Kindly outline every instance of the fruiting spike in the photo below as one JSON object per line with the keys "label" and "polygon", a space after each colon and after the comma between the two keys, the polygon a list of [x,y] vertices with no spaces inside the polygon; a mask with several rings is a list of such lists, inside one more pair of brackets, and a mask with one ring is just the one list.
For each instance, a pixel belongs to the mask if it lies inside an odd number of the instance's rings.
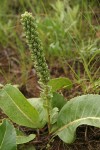
{"label": "fruiting spike", "polygon": [[25,13],[21,15],[21,22],[23,26],[23,30],[24,29],[27,41],[28,44],[31,51],[32,60],[34,61],[34,66],[40,79],[40,82],[44,83],[42,84],[47,84],[48,80],[49,82],[50,76],[47,64],[46,65],[46,61],[44,55],[43,48],[41,44],[41,42],[39,38],[39,35],[38,35],[36,22],[31,13],[25,12]]}

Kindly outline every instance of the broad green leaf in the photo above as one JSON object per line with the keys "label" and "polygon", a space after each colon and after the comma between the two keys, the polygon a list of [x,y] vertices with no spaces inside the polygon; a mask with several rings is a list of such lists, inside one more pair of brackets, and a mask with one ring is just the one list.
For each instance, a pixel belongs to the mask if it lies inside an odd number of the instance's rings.
{"label": "broad green leaf", "polygon": [[52,101],[51,101],[53,109],[55,107],[56,107],[60,110],[66,103],[65,99],[64,98],[61,94],[55,93],[53,93]]}
{"label": "broad green leaf", "polygon": [[28,135],[24,135],[26,134],[21,131],[17,129],[16,130],[16,136],[17,134],[16,139],[16,143],[19,144],[23,144],[28,142],[34,139],[36,136],[35,134],[31,134],[27,136]]}
{"label": "broad green leaf", "polygon": [[17,149],[16,144],[16,132],[12,124],[7,120],[3,120],[3,122],[0,126],[0,150],[16,150]]}
{"label": "broad green leaf", "polygon": [[48,118],[47,120],[47,110],[44,108],[42,99],[40,98],[31,98],[27,100],[29,101],[28,102],[34,107],[35,107],[39,114],[39,121],[41,124],[41,126],[44,126],[47,122]]}
{"label": "broad green leaf", "polygon": [[51,124],[53,124],[57,122],[58,114],[59,109],[56,107],[52,109],[50,114],[50,118]]}
{"label": "broad green leaf", "polygon": [[76,128],[79,126],[84,124],[93,126],[98,127],[100,128],[100,95],[87,94],[89,95],[85,95],[77,97],[76,97],[72,99],[68,102],[66,104],[61,110],[58,116],[58,122],[57,120],[58,129],[56,133],[64,142],[68,143],[72,143],[75,139]]}
{"label": "broad green leaf", "polygon": [[61,89],[64,88],[70,89],[72,87],[72,83],[70,79],[69,81],[69,79],[64,77],[60,77],[60,78],[51,79],[48,83],[48,86],[49,84],[52,88],[52,92],[56,92],[56,91]]}
{"label": "broad green leaf", "polygon": [[19,144],[23,144],[29,142],[35,138],[37,136],[34,134],[30,134],[29,136],[21,135],[17,135],[16,139],[16,143]]}
{"label": "broad green leaf", "polygon": [[0,107],[9,118],[14,122],[20,125],[29,127],[33,128],[37,128],[41,127],[41,124],[39,122],[39,115],[37,111],[27,100],[19,90],[11,85],[7,85],[1,90],[0,95]]}

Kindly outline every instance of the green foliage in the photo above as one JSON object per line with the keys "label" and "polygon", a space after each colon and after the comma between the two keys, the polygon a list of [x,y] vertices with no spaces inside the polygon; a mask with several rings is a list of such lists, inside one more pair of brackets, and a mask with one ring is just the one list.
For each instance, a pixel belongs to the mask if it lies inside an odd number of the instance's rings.
{"label": "green foliage", "polygon": [[[77,38],[79,38],[79,34],[78,25],[79,17],[78,13],[79,9],[79,5],[74,6],[71,8],[68,4],[64,4],[66,3],[62,1],[57,1],[56,3],[52,4],[51,5],[54,11],[52,16],[49,15],[44,18],[42,22],[44,23],[40,24],[41,20],[39,20],[39,29],[45,31],[43,32],[41,31],[42,35],[43,34],[41,38],[43,37],[43,42],[45,43],[45,47],[46,51],[44,52],[48,52],[47,51],[46,47],[48,47],[48,51],[50,55],[51,54],[52,58],[54,56],[58,56],[58,58],[61,54],[63,56],[69,57],[73,55],[72,52],[74,51],[70,50],[74,48],[73,47],[74,44],[76,48]],[[74,41],[74,37],[75,39],[75,44]],[[59,54],[60,52],[60,55]],[[53,56],[52,55],[53,53]]]}
{"label": "green foliage", "polygon": [[57,124],[58,128],[58,131],[56,133],[64,142],[68,143],[72,143],[75,139],[76,128],[81,125],[84,124],[93,126],[98,127],[100,128],[100,111],[98,106],[100,105],[100,95],[99,95],[87,94],[89,95],[84,95],[77,97],[76,97],[72,99],[64,105],[64,106],[61,110],[58,116]]}
{"label": "green foliage", "polygon": [[[22,15],[22,23],[25,30],[26,37],[28,41],[28,44],[31,50],[34,63],[34,65],[40,78],[40,82],[41,90],[40,98],[36,98],[26,99],[24,96],[18,89],[11,85],[5,85],[0,91],[0,107],[4,112],[11,120],[19,125],[22,125],[28,127],[37,129],[42,128],[47,124],[48,128],[48,134],[52,133],[51,134],[52,138],[58,135],[61,139],[62,140],[67,143],[72,143],[75,138],[75,136],[76,128],[80,125],[84,124],[91,125],[96,127],[100,127],[100,113],[99,109],[100,101],[100,95],[91,95],[93,94],[84,95],[77,97],[74,98],[69,101],[65,101],[63,96],[55,92],[64,88],[69,89],[72,87],[72,82],[67,78],[62,77],[49,80],[49,73],[39,38],[34,18],[33,18],[31,13],[26,12],[26,13]],[[15,136],[13,140],[15,140],[13,143],[12,138],[11,136],[10,144],[14,145],[16,149],[16,143],[18,144],[22,144],[34,139],[36,135],[32,135],[26,136],[24,135],[19,132],[17,132],[17,136],[16,137],[15,130],[15,129],[5,121],[4,122],[0,127],[0,132],[3,134],[0,134],[1,138],[1,143],[7,140],[12,134]],[[78,8],[79,10],[78,6],[71,10],[71,8],[67,7],[67,11],[72,13],[67,14],[69,18],[69,22],[73,23],[77,18]],[[57,14],[56,14],[59,19],[58,21],[60,26],[61,26],[61,21],[65,19],[63,15],[65,15],[65,12],[59,17],[61,10],[65,11],[64,6],[65,5],[59,5],[62,3],[59,1],[57,1],[56,7],[53,8],[58,10]],[[8,132],[6,133],[8,134],[4,140],[2,140],[6,126],[6,125],[10,128],[11,132],[12,133]],[[72,33],[72,30],[70,30],[71,34],[76,33],[78,28],[77,29],[76,20],[74,28],[73,26],[75,32]],[[88,76],[91,78],[89,73],[88,68],[86,69]],[[5,142],[3,146],[2,144],[3,149],[2,150],[5,148]],[[67,27],[66,34],[69,29]],[[59,29],[57,26],[57,30],[59,31]],[[86,65],[86,61],[84,61],[85,63]],[[65,22],[64,27],[66,24]]]}
{"label": "green foliage", "polygon": [[15,130],[14,126],[12,124],[9,120],[5,119],[4,119],[2,123],[0,125],[0,150],[16,150],[17,148],[17,144],[21,144],[26,143],[34,139],[35,138],[35,134],[30,134],[29,136],[23,135],[25,134],[18,130]]}
{"label": "green foliage", "polygon": [[29,136],[17,135],[16,143],[19,144],[23,144],[29,142],[35,138],[37,136],[34,134],[30,134]]}
{"label": "green foliage", "polygon": [[30,104],[34,107],[35,107],[39,114],[41,124],[45,125],[46,124],[48,119],[47,118],[47,113],[45,107],[43,105],[43,100],[40,98],[29,98],[31,99],[27,99]]}
{"label": "green foliage", "polygon": [[31,134],[27,136],[28,135],[26,135],[21,131],[17,129],[16,130],[16,144],[18,145],[26,143],[31,141],[37,136],[35,134]]}
{"label": "green foliage", "polygon": [[8,121],[7,120],[3,120],[3,122],[4,123],[0,124],[0,150],[16,150],[17,149],[16,142],[16,133],[15,129],[12,124]]}
{"label": "green foliage", "polygon": [[[25,44],[25,41],[23,37],[23,33],[21,31],[21,26],[19,22],[19,18],[22,13],[27,10],[33,13],[37,20],[38,26],[38,30],[40,34],[41,39],[44,44],[44,48],[46,55],[47,60],[52,64],[52,60],[56,55],[59,60],[60,64],[63,63],[61,57],[62,56],[66,59],[65,69],[68,62],[72,60],[71,66],[80,79],[81,66],[78,70],[78,73],[74,68],[74,63],[78,61],[78,62],[84,64],[82,55],[84,54],[87,59],[87,57],[92,58],[93,68],[91,63],[87,68],[85,64],[84,71],[84,76],[81,78],[86,81],[91,80],[92,87],[97,80],[100,68],[97,73],[95,70],[98,67],[93,64],[99,64],[99,58],[97,61],[98,56],[94,57],[99,45],[99,31],[100,28],[99,23],[98,15],[97,11],[100,4],[98,0],[94,1],[93,0],[89,1],[83,0],[82,1],[78,0],[73,1],[69,0],[68,1],[62,0],[53,1],[45,0],[38,1],[34,0],[35,1],[29,0],[28,1],[22,0],[19,1],[15,0],[4,0],[0,2],[0,39],[1,49],[8,50],[9,48],[18,56],[18,60],[13,59],[16,61],[21,72],[21,86],[27,82],[28,72],[32,66],[32,63],[30,57],[27,57],[28,49]],[[6,80],[5,82],[13,83],[12,76],[8,76],[3,66],[0,72]],[[9,61],[9,75],[10,73],[10,63]],[[73,80],[75,77],[73,74]],[[81,83],[81,87],[84,85]],[[94,42],[96,44],[93,46]],[[100,54],[100,51],[97,52]],[[12,57],[8,60],[12,59]],[[91,79],[92,76],[92,81]],[[20,80],[19,83],[20,85]]]}
{"label": "green foliage", "polygon": [[[26,126],[28,127],[35,128],[41,126],[41,124],[39,124],[39,115],[37,111],[26,99],[20,91],[16,88],[10,85],[6,85],[3,89],[0,94],[0,106],[3,110],[9,117],[11,119],[16,123],[20,125]],[[5,100],[6,98],[6,102],[5,104]],[[34,113],[34,117],[33,115]],[[9,108],[11,109],[8,109]]]}
{"label": "green foliage", "polygon": [[27,136],[21,131],[17,129],[16,130],[16,144],[18,145],[26,143],[31,141],[37,136],[35,134],[31,134]]}
{"label": "green foliage", "polygon": [[61,88],[71,89],[72,85],[72,83],[69,79],[64,77],[62,77],[58,78],[52,79],[48,82],[49,86],[53,87],[52,88],[52,92],[56,92],[58,90],[63,89]]}
{"label": "green foliage", "polygon": [[65,99],[64,98],[61,94],[55,93],[53,93],[53,95],[51,103],[53,108],[57,107],[60,111],[61,109],[66,103]]}
{"label": "green foliage", "polygon": [[[52,133],[53,124],[58,123],[55,125],[55,129],[53,131],[53,135],[58,135],[64,142],[68,143],[72,143],[75,138],[75,134],[76,128],[80,125],[84,124],[91,125],[96,127],[100,127],[100,113],[98,108],[100,101],[100,96],[98,95],[94,95],[90,94],[77,97],[76,97],[72,99],[68,102],[65,102],[63,96],[62,96],[59,94],[54,93],[52,100],[52,105],[53,107],[50,113],[50,117],[51,131]],[[14,95],[16,99],[16,95],[15,88],[17,91],[17,100],[19,99],[20,95],[20,93],[15,87],[7,85],[6,88],[4,86],[4,88],[1,92],[1,97],[3,97],[4,98],[0,99],[0,106],[3,110],[12,120],[12,121],[16,122],[17,119],[19,119],[19,122],[17,122],[18,124],[22,124],[25,126],[27,126],[25,118],[23,121],[23,116],[19,115],[21,116],[17,118],[17,116],[15,113],[18,114],[19,112],[13,109],[13,113],[12,110],[12,103],[9,102],[9,107],[3,107],[7,105],[8,105],[7,100],[13,95],[10,93],[7,97],[6,93],[8,90],[5,90],[6,91],[5,93],[4,90],[5,89],[9,89],[15,93],[14,94]],[[43,102],[41,99],[37,98],[31,98],[33,99],[28,99],[28,100],[33,107],[33,110],[31,110],[31,113],[33,113],[33,118],[30,116],[28,116],[29,120],[34,119],[39,119],[34,117],[35,113],[35,112],[32,111],[36,108],[39,114],[40,120],[38,120],[38,123],[36,122],[35,121],[33,126],[31,126],[30,121],[28,126],[34,128],[38,128],[38,125],[44,126],[42,125],[45,124],[48,119],[46,119],[48,116],[44,106],[43,107]],[[20,144],[25,143],[35,138],[35,135],[31,135],[27,137],[25,137],[22,135],[19,136],[19,133],[17,136],[17,144]],[[23,102],[21,98],[20,101],[21,101],[19,105],[17,105],[20,109],[20,111],[23,111]],[[27,107],[27,112],[30,112],[30,108],[32,107]],[[11,112],[15,117],[15,121],[12,117]],[[2,103],[2,101],[3,99],[4,103]],[[16,101],[12,99],[14,102]],[[20,122],[21,119],[21,123]],[[21,137],[21,141],[20,139]]]}

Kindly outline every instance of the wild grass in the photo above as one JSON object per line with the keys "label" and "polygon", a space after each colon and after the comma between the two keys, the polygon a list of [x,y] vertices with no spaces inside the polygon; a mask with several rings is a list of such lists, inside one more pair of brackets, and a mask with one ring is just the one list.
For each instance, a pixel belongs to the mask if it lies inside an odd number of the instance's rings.
{"label": "wild grass", "polygon": [[[73,76],[73,81],[79,83],[82,87],[84,93],[92,91],[91,89],[97,89],[100,83],[99,81],[100,67],[98,67],[100,62],[99,58],[100,52],[99,44],[100,40],[100,36],[97,36],[100,31],[100,24],[98,16],[100,3],[99,0],[94,1],[94,0],[89,1],[85,0],[80,1],[76,0],[73,2],[70,0],[66,1],[66,0],[49,1],[43,0],[38,1],[34,0],[27,0],[29,1],[21,0],[20,1],[14,0],[12,1],[4,0],[0,2],[0,53],[5,49],[9,48],[15,52],[18,58],[17,62],[19,66],[21,73],[21,79],[24,85],[27,79],[29,68],[33,67],[32,66],[28,51],[29,51],[24,41],[22,30],[21,26],[19,22],[20,18],[20,14],[26,11],[31,11],[36,18],[41,39],[43,43],[44,49],[48,62],[53,63],[56,57],[59,61],[63,68],[66,74],[66,67],[69,66],[72,72]],[[2,67],[0,74],[7,78],[5,71]],[[77,65],[77,69],[75,69],[76,67]],[[9,82],[11,82],[10,80],[9,78]]]}

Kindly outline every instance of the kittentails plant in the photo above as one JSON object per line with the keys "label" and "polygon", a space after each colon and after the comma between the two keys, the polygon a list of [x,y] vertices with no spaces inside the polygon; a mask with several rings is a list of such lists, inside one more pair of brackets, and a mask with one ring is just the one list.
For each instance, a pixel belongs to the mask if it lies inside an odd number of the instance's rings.
{"label": "kittentails plant", "polygon": [[34,63],[34,66],[37,72],[37,74],[39,77],[39,82],[41,86],[41,98],[42,96],[44,101],[43,103],[46,108],[48,116],[48,128],[50,132],[50,104],[50,103],[52,95],[51,92],[51,88],[47,83],[49,82],[50,78],[50,76],[47,64],[46,63],[45,56],[44,58],[43,48],[40,40],[39,37],[37,30],[37,26],[34,18],[33,18],[31,13],[25,12],[21,17],[21,22],[23,26],[25,33],[27,41],[28,44],[31,52],[31,56]]}
{"label": "kittentails plant", "polygon": [[[57,136],[66,143],[72,143],[75,139],[76,128],[79,126],[83,124],[91,125],[100,128],[100,108],[99,110],[100,102],[100,95],[94,94],[90,94],[79,96],[74,98],[69,101],[66,101],[63,96],[58,93],[57,92],[57,91],[62,89],[63,88],[70,89],[72,86],[72,82],[67,78],[63,77],[52,79],[50,79],[50,75],[48,67],[45,58],[42,45],[39,36],[35,19],[32,15],[31,13],[25,12],[21,17],[21,21],[27,41],[28,44],[30,49],[31,55],[37,74],[39,78],[39,82],[41,89],[40,98],[36,98],[26,99],[22,93],[15,87],[9,84],[6,85],[1,89],[0,94],[0,107],[9,118],[10,119],[16,124],[32,128],[39,129],[43,128],[46,124],[48,127],[48,133],[50,136],[50,138],[55,138],[53,137]],[[22,132],[18,131],[16,131],[12,124],[7,120],[5,120],[1,123],[0,128],[0,147],[2,150],[5,148],[4,146],[7,140],[10,144],[9,143],[10,147],[12,142],[13,143],[11,148],[7,147],[7,150],[11,150],[12,146],[14,150],[16,149],[16,143],[18,144],[22,144],[34,139],[36,135],[32,134],[27,137]],[[10,136],[12,138],[9,138],[9,134]],[[6,131],[6,135],[5,137],[5,133]]]}

